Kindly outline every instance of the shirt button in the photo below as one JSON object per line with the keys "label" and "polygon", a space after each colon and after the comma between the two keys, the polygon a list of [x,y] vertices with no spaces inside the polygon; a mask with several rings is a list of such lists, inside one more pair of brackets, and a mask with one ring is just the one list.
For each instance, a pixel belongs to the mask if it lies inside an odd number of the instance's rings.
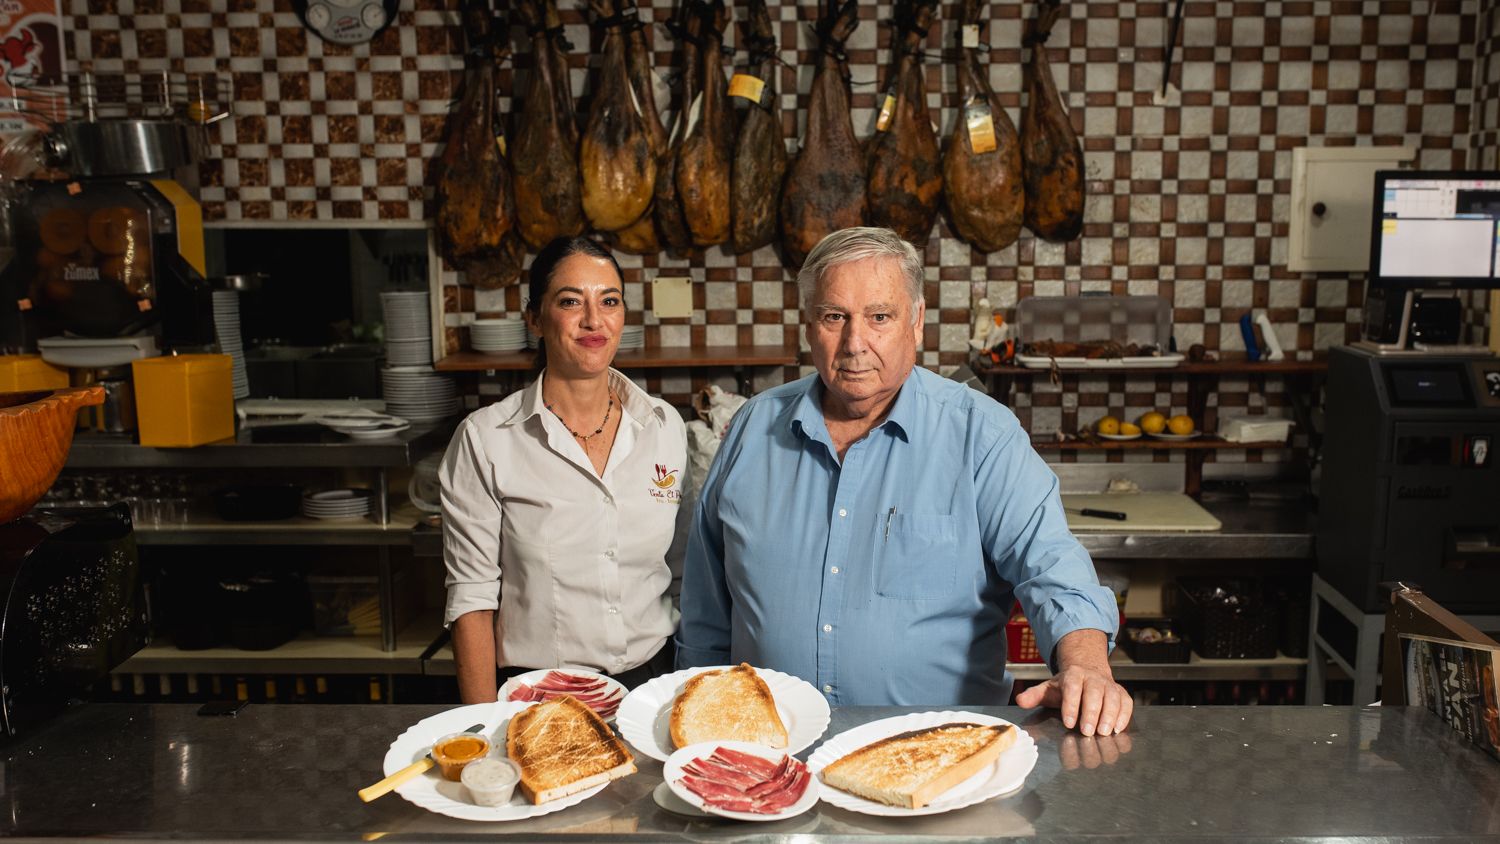
{"label": "shirt button", "polygon": [[831,569],[831,573],[834,574],[838,574],[840,571],[839,567],[835,566],[834,565]]}
{"label": "shirt button", "polygon": [[823,687],[823,691],[826,693],[830,693],[834,690],[832,685],[825,684]]}
{"label": "shirt button", "polygon": [[616,557],[616,553],[615,549],[611,548],[606,551],[606,556],[612,558]]}
{"label": "shirt button", "polygon": [[609,614],[618,614],[619,610],[617,606],[609,606]]}
{"label": "shirt button", "polygon": [[839,511],[839,515],[841,518],[847,516],[847,510],[841,508]]}
{"label": "shirt button", "polygon": [[825,624],[823,627],[823,631],[826,633],[830,633],[833,629],[831,625]]}

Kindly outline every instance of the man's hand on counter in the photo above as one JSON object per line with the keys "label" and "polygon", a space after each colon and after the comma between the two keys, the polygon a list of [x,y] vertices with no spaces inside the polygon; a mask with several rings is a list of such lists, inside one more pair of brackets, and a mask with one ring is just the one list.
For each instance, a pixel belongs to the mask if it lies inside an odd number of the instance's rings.
{"label": "man's hand on counter", "polygon": [[1058,672],[1048,681],[1027,689],[1016,696],[1016,705],[1027,708],[1042,706],[1059,709],[1065,727],[1076,728],[1085,736],[1106,736],[1123,731],[1130,721],[1133,711],[1133,702],[1128,692],[1114,681],[1108,662],[1108,639],[1104,632],[1097,630],[1076,630],[1061,638],[1056,649]]}

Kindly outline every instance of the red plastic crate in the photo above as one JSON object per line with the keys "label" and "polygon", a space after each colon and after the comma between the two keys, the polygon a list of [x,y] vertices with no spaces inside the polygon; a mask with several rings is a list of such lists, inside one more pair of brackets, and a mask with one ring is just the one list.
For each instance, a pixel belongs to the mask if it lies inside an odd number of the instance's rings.
{"label": "red plastic crate", "polygon": [[1038,649],[1034,633],[1024,615],[1017,612],[1011,616],[1006,626],[1007,661],[1011,663],[1042,663],[1043,659]]}

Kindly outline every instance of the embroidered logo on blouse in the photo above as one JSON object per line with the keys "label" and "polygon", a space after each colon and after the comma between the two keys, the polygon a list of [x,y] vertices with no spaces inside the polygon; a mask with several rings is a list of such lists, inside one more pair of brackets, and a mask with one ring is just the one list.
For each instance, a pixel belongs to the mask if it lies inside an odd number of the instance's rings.
{"label": "embroidered logo on blouse", "polygon": [[663,464],[655,464],[655,476],[653,480],[654,485],[659,489],[666,490],[671,488],[677,483],[677,474],[682,470],[678,469],[668,470]]}

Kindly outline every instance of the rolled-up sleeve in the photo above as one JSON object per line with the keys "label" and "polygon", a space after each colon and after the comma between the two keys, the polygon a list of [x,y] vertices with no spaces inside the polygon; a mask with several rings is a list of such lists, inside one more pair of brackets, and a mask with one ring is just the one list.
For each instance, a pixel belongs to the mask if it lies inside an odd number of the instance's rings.
{"label": "rolled-up sleeve", "polygon": [[440,472],[446,595],[444,622],[446,627],[469,611],[498,609],[500,592],[500,533],[502,513],[493,482],[491,464],[486,458],[472,422],[466,421],[455,434],[442,461]]}
{"label": "rolled-up sleeve", "polygon": [[1055,671],[1054,648],[1065,635],[1079,629],[1097,629],[1106,633],[1112,650],[1118,628],[1118,611],[1112,592],[1099,584],[1090,556],[1067,527],[1057,477],[1032,448],[1019,424],[1011,420],[997,432],[993,442],[977,466],[975,481],[985,552],[999,576],[1012,585],[1036,636],[1038,649]]}

